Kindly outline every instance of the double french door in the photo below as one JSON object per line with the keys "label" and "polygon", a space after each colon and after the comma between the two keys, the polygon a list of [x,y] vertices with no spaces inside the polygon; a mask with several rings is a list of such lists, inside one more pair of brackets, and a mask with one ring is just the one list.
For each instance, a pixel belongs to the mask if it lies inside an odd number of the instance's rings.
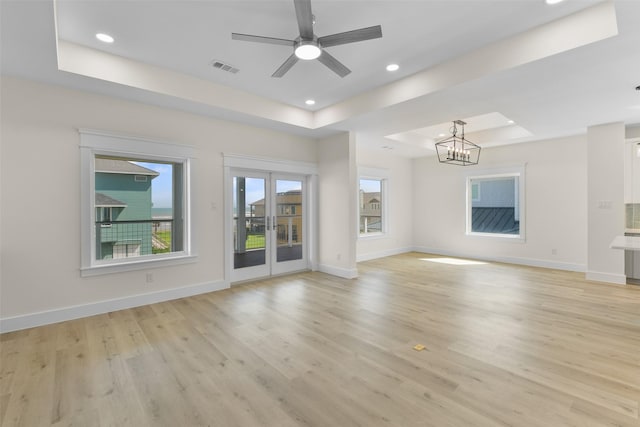
{"label": "double french door", "polygon": [[235,282],[301,270],[308,268],[307,231],[307,211],[306,176],[290,175],[244,170],[232,169],[230,181],[232,194],[231,200],[232,232],[233,236],[231,281]]}

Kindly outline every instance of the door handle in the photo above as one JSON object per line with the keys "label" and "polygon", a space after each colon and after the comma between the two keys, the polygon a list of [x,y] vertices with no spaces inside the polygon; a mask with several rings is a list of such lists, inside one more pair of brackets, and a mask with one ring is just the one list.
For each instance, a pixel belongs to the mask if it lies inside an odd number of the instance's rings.
{"label": "door handle", "polygon": [[268,231],[270,227],[270,217],[268,216],[266,216],[266,225],[265,230]]}
{"label": "door handle", "polygon": [[276,218],[274,215],[272,218],[272,228],[275,232],[276,228]]}

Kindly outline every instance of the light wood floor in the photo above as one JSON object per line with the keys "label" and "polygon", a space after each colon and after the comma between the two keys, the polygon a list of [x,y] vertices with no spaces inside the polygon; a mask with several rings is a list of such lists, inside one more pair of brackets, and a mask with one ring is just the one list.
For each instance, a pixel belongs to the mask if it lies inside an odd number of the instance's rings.
{"label": "light wood floor", "polygon": [[[0,397],[2,426],[281,426],[640,426],[640,288],[584,282],[582,274],[498,264],[456,266],[427,261],[428,254],[407,254],[360,264],[358,280],[344,280],[319,273],[305,273],[243,285],[219,292],[2,335]],[[411,347],[424,343],[426,350],[418,352]]]}

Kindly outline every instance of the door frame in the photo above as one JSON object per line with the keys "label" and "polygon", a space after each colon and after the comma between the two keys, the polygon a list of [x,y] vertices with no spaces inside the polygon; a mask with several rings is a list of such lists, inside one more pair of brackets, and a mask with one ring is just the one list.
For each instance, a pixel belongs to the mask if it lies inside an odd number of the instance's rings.
{"label": "door frame", "polygon": [[[223,164],[224,168],[223,183],[224,204],[223,209],[224,241],[223,249],[224,259],[224,279],[227,286],[231,285],[231,277],[233,269],[233,222],[232,207],[233,201],[232,178],[232,169],[242,169],[255,172],[270,173],[276,175],[282,174],[301,175],[306,177],[307,206],[307,223],[306,230],[308,238],[307,245],[307,263],[306,268],[316,272],[318,264],[318,170],[316,163],[296,161],[223,153]],[[217,209],[213,204],[212,209]]]}

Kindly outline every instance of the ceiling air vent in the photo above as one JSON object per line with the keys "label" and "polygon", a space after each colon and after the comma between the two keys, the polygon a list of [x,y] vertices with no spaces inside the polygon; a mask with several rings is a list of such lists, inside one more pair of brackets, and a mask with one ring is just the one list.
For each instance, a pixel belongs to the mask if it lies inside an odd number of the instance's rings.
{"label": "ceiling air vent", "polygon": [[214,59],[210,64],[214,67],[213,68],[228,72],[235,74],[239,72],[239,69],[231,65],[221,61],[217,60]]}

